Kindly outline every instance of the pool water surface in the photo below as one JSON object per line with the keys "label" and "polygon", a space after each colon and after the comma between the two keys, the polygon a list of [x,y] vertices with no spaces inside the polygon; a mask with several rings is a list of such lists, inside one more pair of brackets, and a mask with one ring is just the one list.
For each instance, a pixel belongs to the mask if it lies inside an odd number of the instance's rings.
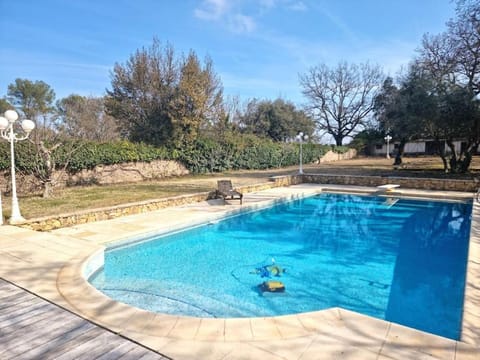
{"label": "pool water surface", "polygon": [[[316,196],[281,203],[270,208],[241,214],[227,219],[126,246],[110,248],[105,251],[104,267],[88,280],[107,295],[119,301],[154,312],[204,317],[258,317],[282,315],[340,307],[457,340],[460,334],[472,204],[459,202],[445,202],[324,193]],[[266,281],[279,281],[286,287],[284,292],[267,292],[260,285]]]}

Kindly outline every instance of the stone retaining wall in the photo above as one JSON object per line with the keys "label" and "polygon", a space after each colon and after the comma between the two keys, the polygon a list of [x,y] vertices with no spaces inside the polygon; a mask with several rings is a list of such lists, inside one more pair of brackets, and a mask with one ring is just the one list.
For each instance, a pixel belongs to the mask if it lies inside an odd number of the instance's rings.
{"label": "stone retaining wall", "polygon": [[302,180],[305,183],[332,184],[342,185],[371,186],[373,187],[388,184],[397,184],[402,187],[409,188],[429,190],[461,191],[462,192],[477,192],[478,183],[473,180],[454,180],[446,179],[424,178],[388,177],[377,176],[345,175],[321,174],[304,174]]}
{"label": "stone retaining wall", "polygon": [[84,170],[68,177],[67,182],[72,185],[88,183],[93,182],[97,184],[109,184],[135,182],[147,180],[158,179],[173,176],[180,176],[190,174],[184,165],[176,161],[164,160],[156,160],[151,162],[135,162],[110,165],[99,165],[91,170]]}
{"label": "stone retaining wall", "polygon": [[[188,175],[189,172],[184,165],[176,161],[164,160],[155,160],[150,162],[135,162],[107,165],[99,165],[90,170],[84,170],[72,175],[63,170],[59,170],[55,171],[52,177],[54,181],[54,188],[63,188],[67,186],[98,184],[107,184],[137,182],[141,181],[159,179],[168,177]],[[17,173],[17,191],[19,194],[26,193],[41,193],[43,189],[42,184],[34,176]],[[9,191],[10,183],[10,171],[4,171],[2,177],[9,180],[0,183],[0,191],[4,192]]]}
{"label": "stone retaining wall", "polygon": [[318,163],[332,162],[334,161],[347,160],[355,158],[357,155],[357,151],[354,149],[349,149],[347,152],[343,153],[337,153],[333,151],[329,150],[326,154],[319,159]]}

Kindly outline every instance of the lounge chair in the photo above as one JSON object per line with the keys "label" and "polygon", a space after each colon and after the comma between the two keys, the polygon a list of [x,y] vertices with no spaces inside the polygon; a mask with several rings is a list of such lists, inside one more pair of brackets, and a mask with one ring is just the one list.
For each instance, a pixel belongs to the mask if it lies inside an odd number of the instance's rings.
{"label": "lounge chair", "polygon": [[217,197],[222,198],[223,198],[224,202],[229,198],[231,200],[237,199],[240,200],[240,205],[242,205],[243,198],[243,194],[235,190],[232,186],[232,182],[229,180],[221,180],[217,181],[217,183],[218,188],[216,192],[217,192]]}

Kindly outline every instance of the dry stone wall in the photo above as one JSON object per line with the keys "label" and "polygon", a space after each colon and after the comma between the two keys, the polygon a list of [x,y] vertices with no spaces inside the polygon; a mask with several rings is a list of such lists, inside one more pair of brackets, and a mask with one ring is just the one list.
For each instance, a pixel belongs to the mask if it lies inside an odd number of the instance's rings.
{"label": "dry stone wall", "polygon": [[133,182],[156,179],[173,176],[180,176],[189,174],[189,171],[180,163],[175,161],[157,160],[158,161],[116,164],[112,165],[101,165],[97,166],[92,170],[84,170],[68,177],[66,183],[74,185],[93,182],[100,184],[109,184]]}
{"label": "dry stone wall", "polygon": [[330,184],[364,186],[370,186],[374,187],[387,184],[397,184],[403,187],[408,188],[428,190],[453,191],[470,192],[476,192],[478,185],[474,180],[456,180],[446,179],[424,178],[416,178],[381,176],[342,175],[322,174],[313,174],[311,175],[303,175],[303,182],[308,183]]}
{"label": "dry stone wall", "polygon": [[[84,170],[78,173],[72,175],[63,170],[55,172],[53,176],[55,188],[62,188],[68,186],[95,184],[106,184],[125,183],[159,179],[168,177],[188,175],[189,172],[184,165],[176,161],[160,160],[149,162],[137,162],[108,165],[100,165],[91,170]],[[17,173],[17,191],[19,194],[26,193],[42,193],[42,185],[35,177],[24,175]],[[0,190],[4,192],[9,190],[10,182],[10,172],[4,172],[3,177],[5,180],[0,183]]]}
{"label": "dry stone wall", "polygon": [[343,153],[337,153],[330,150],[323,156],[319,159],[318,163],[323,163],[335,161],[346,160],[352,159],[356,157],[358,152],[354,149],[349,149],[347,152]]}

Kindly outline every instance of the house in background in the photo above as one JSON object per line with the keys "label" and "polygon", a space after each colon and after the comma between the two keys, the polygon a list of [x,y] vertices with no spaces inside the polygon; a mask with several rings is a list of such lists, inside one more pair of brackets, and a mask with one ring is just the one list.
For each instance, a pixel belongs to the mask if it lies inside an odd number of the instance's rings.
{"label": "house in background", "polygon": [[[409,155],[413,156],[422,155],[436,155],[438,150],[438,143],[432,140],[420,139],[414,141],[406,142],[404,150],[404,155]],[[373,150],[373,155],[380,156],[386,156],[387,152],[387,146],[384,142],[383,144],[376,144]],[[461,140],[457,140],[453,142],[455,146],[455,151],[460,152],[466,146],[466,142]],[[394,156],[399,146],[399,141],[394,142],[389,144],[389,150],[390,156]],[[444,148],[447,153],[451,151],[444,141],[443,144]]]}

